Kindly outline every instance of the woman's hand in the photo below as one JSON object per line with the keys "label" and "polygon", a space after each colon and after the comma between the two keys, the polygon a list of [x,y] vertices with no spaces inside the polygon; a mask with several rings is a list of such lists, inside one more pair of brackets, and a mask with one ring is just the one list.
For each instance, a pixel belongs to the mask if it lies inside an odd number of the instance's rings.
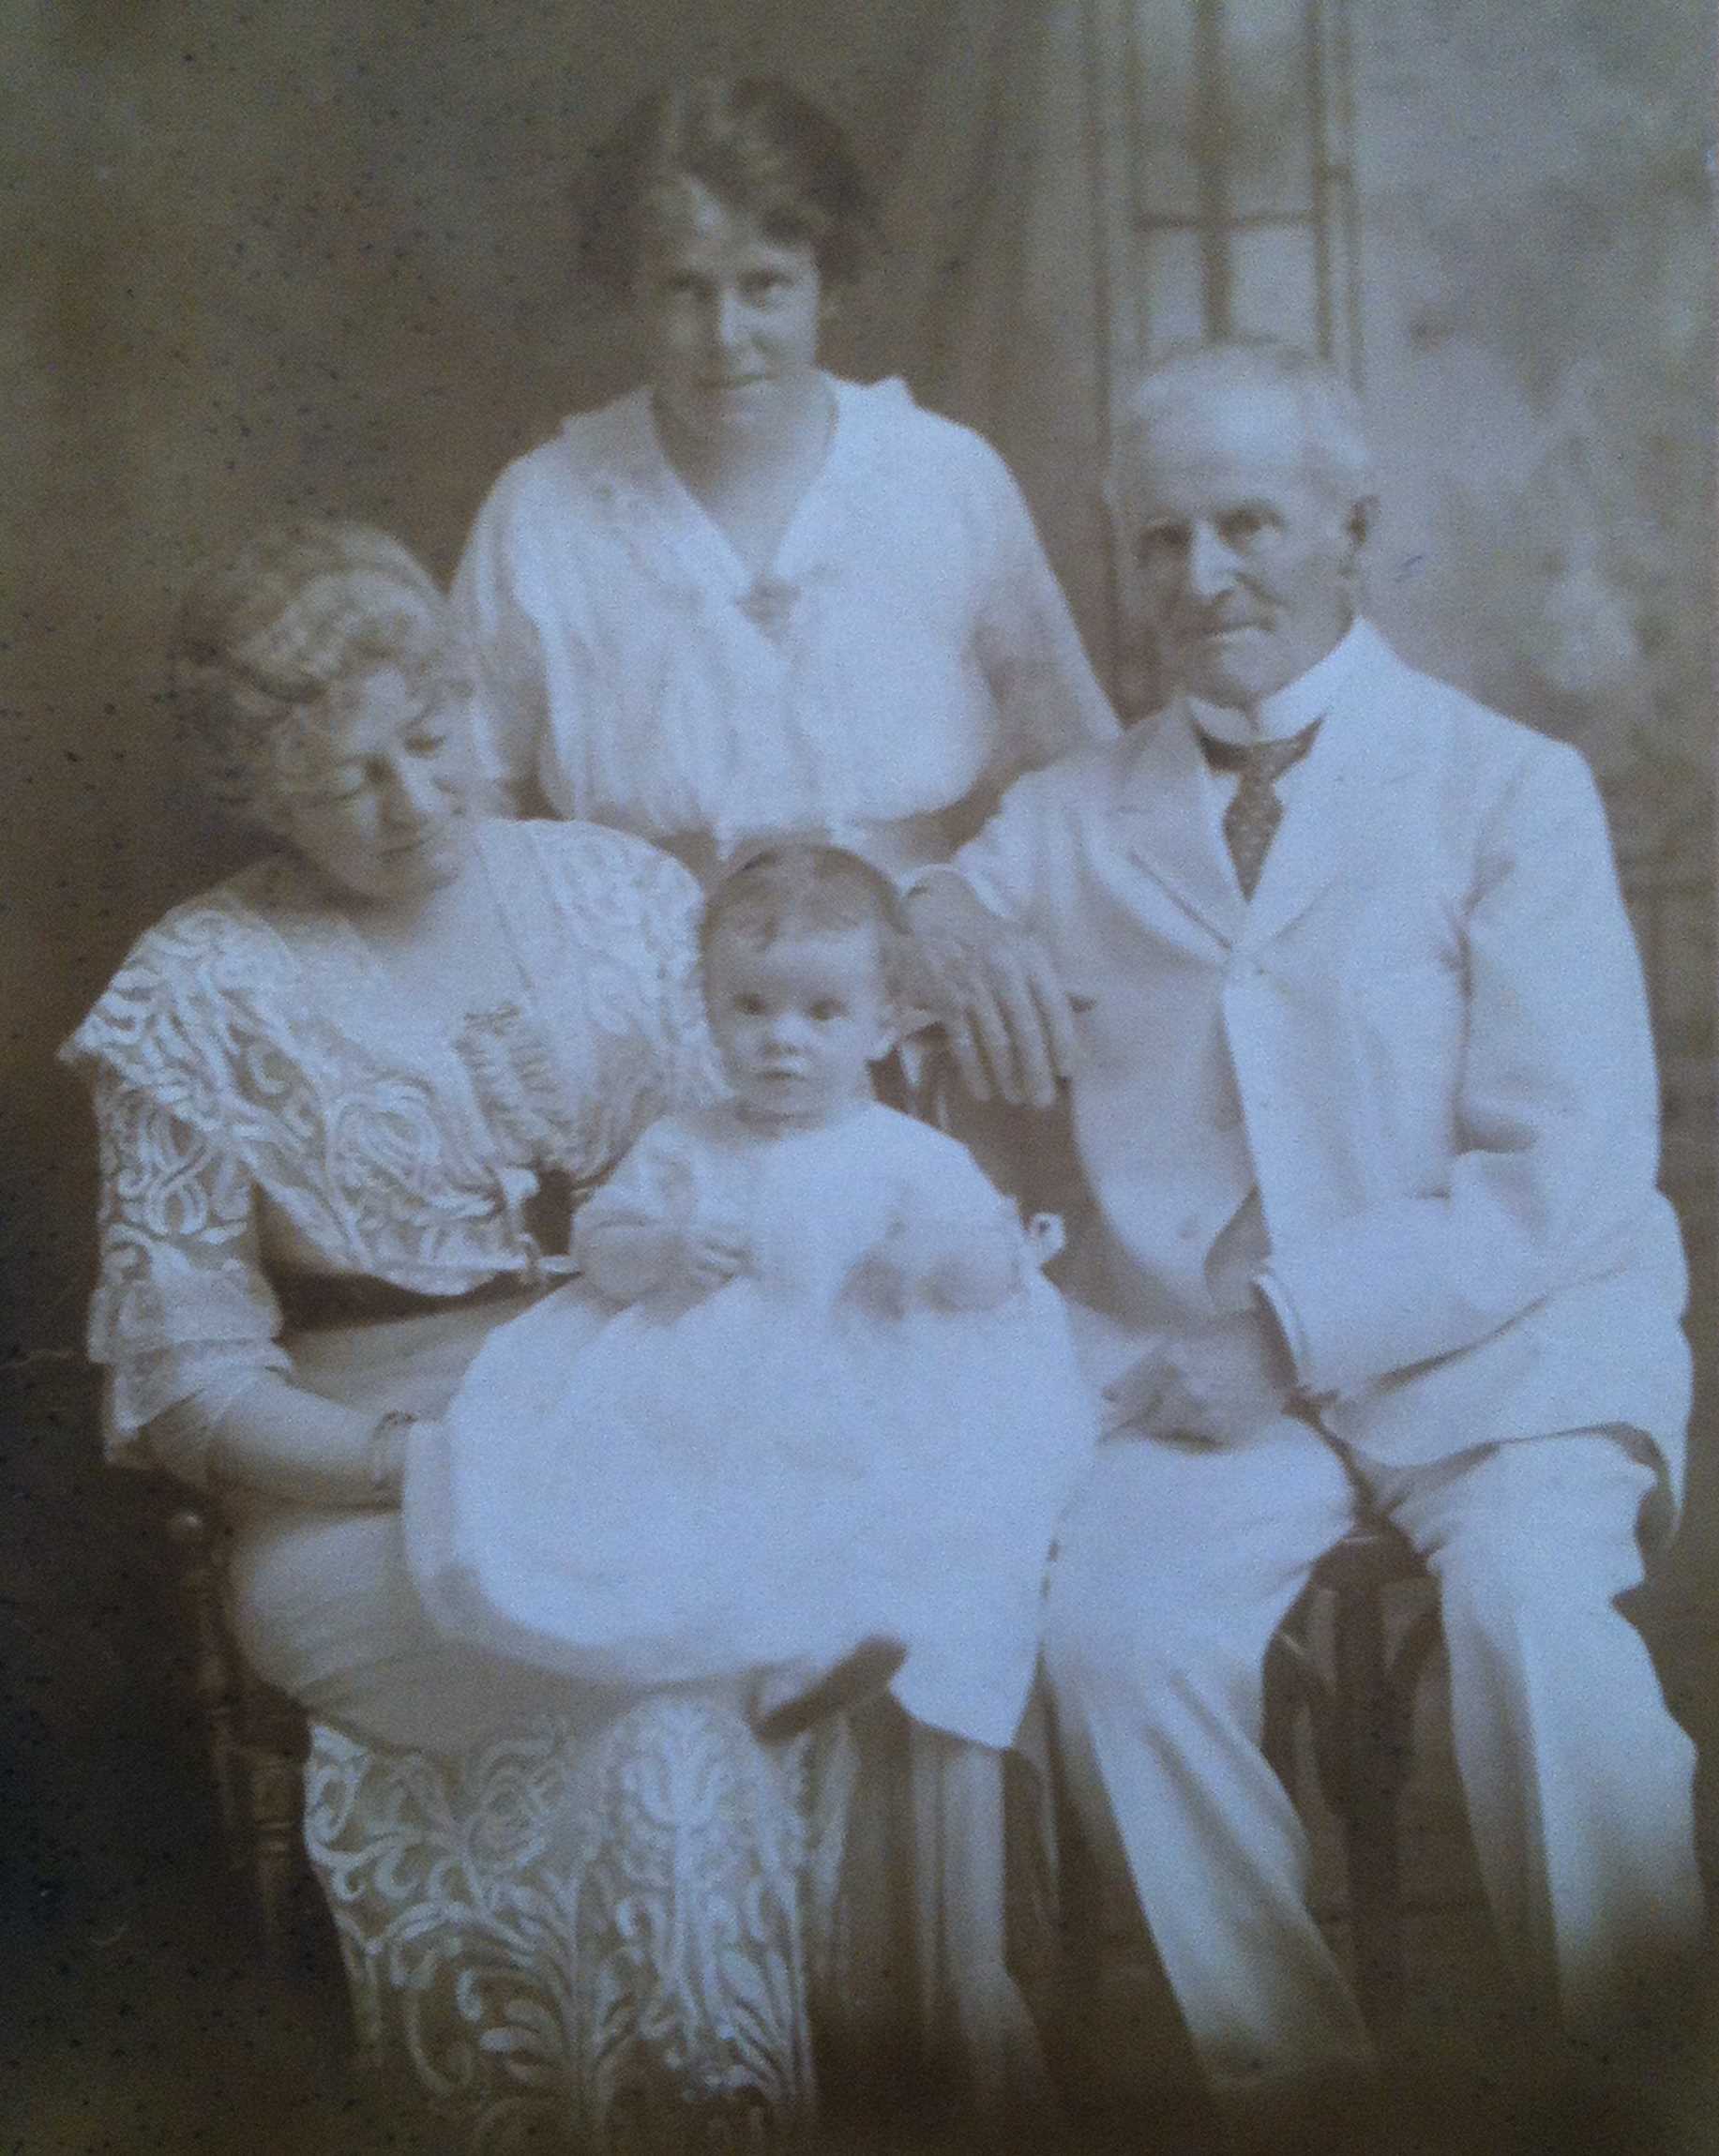
{"label": "woman's hand", "polygon": [[281,1372],[261,1371],[235,1398],[209,1405],[195,1395],[169,1409],[147,1426],[150,1448],[160,1463],[196,1484],[273,1501],[339,1509],[398,1506],[413,1414],[362,1412],[303,1389]]}
{"label": "woman's hand", "polygon": [[988,910],[954,873],[929,876],[907,899],[907,914],[928,1000],[943,1027],[966,1087],[981,1101],[995,1093],[1009,1103],[1045,1108],[1055,1105],[1058,1082],[1073,1075],[1078,1056],[1074,1005],[1044,947],[1034,936]]}
{"label": "woman's hand", "polygon": [[375,1501],[383,1504],[400,1502],[403,1495],[410,1448],[436,1427],[433,1419],[410,1410],[395,1410],[383,1413],[370,1432],[367,1451],[369,1477]]}

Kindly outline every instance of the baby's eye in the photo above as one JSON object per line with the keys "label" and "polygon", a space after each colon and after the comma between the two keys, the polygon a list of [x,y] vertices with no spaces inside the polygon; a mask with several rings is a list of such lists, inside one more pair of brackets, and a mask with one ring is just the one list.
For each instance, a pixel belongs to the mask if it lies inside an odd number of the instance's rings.
{"label": "baby's eye", "polygon": [[814,1020],[822,1023],[830,1022],[844,1015],[845,1007],[839,1001],[832,999],[820,999],[810,1005],[810,1014]]}
{"label": "baby's eye", "polygon": [[446,734],[431,731],[418,731],[409,736],[406,743],[407,749],[415,756],[430,758],[439,754],[446,747],[447,740]]}
{"label": "baby's eye", "polygon": [[763,1015],[764,1006],[762,999],[757,995],[744,994],[734,998],[731,1007],[738,1016],[755,1018]]}
{"label": "baby's eye", "polygon": [[768,300],[774,298],[787,286],[789,279],[780,271],[753,273],[743,279],[743,288],[746,297],[757,300]]}

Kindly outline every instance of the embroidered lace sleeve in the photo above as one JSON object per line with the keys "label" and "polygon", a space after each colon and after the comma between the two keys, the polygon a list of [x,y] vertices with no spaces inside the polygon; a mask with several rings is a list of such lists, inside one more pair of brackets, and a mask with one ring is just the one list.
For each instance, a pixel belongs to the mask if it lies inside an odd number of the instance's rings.
{"label": "embroidered lace sleeve", "polygon": [[1063,592],[1048,562],[1019,488],[1001,458],[985,444],[976,472],[973,514],[983,521],[982,539],[988,560],[976,634],[977,654],[996,697],[1012,769],[1036,768],[1082,745],[1114,737],[1119,724],[1093,671]]}
{"label": "embroidered lace sleeve", "polygon": [[276,1341],[279,1311],[259,1264],[253,1182],[207,1132],[195,1128],[145,1089],[98,1062],[91,1074],[101,1168],[98,1274],[89,1316],[90,1358],[109,1370],[108,1448],[112,1457],[152,1466],[142,1433],[155,1418],[197,1394],[235,1385],[261,1369],[288,1367],[288,1359]]}
{"label": "embroidered lace sleeve", "polygon": [[[269,879],[250,873],[175,910],[141,940],[61,1054],[92,1089],[102,1159],[100,1263],[90,1324],[90,1354],[111,1372],[111,1415],[116,1451],[171,1405],[261,1368],[289,1366],[275,1339],[280,1317],[264,1268],[288,1247],[295,1263],[330,1274],[375,1275],[424,1293],[462,1292],[520,1259],[497,1166],[439,1092],[437,1074],[373,1056],[328,1021],[291,945],[257,907]],[[308,949],[315,935],[306,915],[276,908]]]}

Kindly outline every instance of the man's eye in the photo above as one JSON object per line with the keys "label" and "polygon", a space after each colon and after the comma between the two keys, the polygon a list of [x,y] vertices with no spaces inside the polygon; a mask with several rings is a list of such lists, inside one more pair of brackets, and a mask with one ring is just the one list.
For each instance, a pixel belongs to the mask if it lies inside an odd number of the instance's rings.
{"label": "man's eye", "polygon": [[1223,519],[1220,529],[1223,537],[1229,545],[1244,545],[1260,535],[1271,520],[1263,510],[1250,507],[1230,512]]}
{"label": "man's eye", "polygon": [[764,272],[748,276],[744,282],[744,289],[747,297],[757,300],[767,300],[775,297],[788,285],[789,279],[780,272]]}
{"label": "man's eye", "polygon": [[827,1023],[843,1016],[844,1007],[837,1000],[821,999],[810,1006],[810,1015],[817,1022]]}
{"label": "man's eye", "polygon": [[408,738],[406,746],[413,755],[423,757],[433,757],[441,753],[446,746],[447,737],[440,733],[422,732],[414,734]]}
{"label": "man's eye", "polygon": [[749,1018],[755,1018],[762,1015],[764,1005],[758,996],[745,995],[735,999],[732,1007],[739,1016]]}
{"label": "man's eye", "polygon": [[332,803],[353,798],[362,791],[366,782],[365,775],[359,768],[347,766],[335,769],[316,776],[304,790],[310,800],[321,803]]}
{"label": "man's eye", "polygon": [[1188,544],[1188,529],[1184,524],[1166,524],[1148,525],[1140,532],[1136,544],[1137,554],[1142,560],[1166,553],[1185,549]]}

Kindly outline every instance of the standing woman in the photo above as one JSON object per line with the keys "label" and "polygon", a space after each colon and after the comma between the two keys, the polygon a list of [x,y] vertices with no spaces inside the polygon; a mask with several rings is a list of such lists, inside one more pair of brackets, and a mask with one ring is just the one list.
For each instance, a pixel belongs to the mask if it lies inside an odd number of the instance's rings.
{"label": "standing woman", "polygon": [[671,848],[703,877],[747,835],[793,827],[852,847],[897,874],[945,856],[1015,774],[1116,729],[1018,490],[999,456],[973,431],[918,408],[899,380],[865,386],[834,378],[819,366],[820,333],[856,276],[872,222],[868,190],[838,127],[782,82],[704,79],[656,94],[633,109],[596,156],[584,213],[581,263],[630,321],[644,382],[604,408],[572,416],[553,438],[507,467],[477,518],[456,584],[456,599],[481,668],[488,761],[522,799],[632,831]]}
{"label": "standing woman", "polygon": [[[899,380],[864,386],[830,376],[818,363],[822,329],[856,278],[873,220],[869,191],[839,128],[779,80],[711,78],[668,88],[637,104],[596,154],[584,204],[581,264],[631,324],[643,382],[509,465],[479,513],[455,582],[455,602],[478,665],[480,746],[490,773],[521,803],[620,827],[671,850],[704,882],[753,835],[792,831],[846,846],[895,876],[946,857],[1018,773],[1117,730],[1019,490],[1000,457],[977,433],[918,408]],[[1031,2035],[1002,1955],[1003,1787],[942,1760],[928,1732],[914,1731],[906,1778],[874,1760],[865,1783],[908,1796],[909,1827],[870,1808],[854,1839],[887,1831],[912,1843],[919,2033],[986,2104],[1031,2086]],[[875,1922],[884,1882],[854,1866],[839,1987],[849,2012],[867,1970],[899,1959]]]}

